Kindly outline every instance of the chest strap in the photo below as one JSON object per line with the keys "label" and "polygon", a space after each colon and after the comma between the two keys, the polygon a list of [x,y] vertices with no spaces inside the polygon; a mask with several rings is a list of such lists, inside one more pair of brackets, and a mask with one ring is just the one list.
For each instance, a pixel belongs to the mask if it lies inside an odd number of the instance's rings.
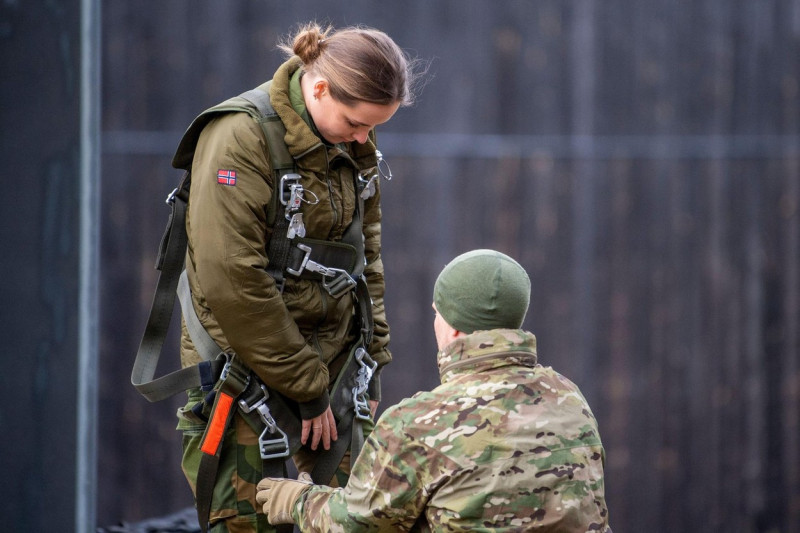
{"label": "chest strap", "polygon": [[271,210],[268,214],[268,221],[274,221],[267,252],[269,260],[267,271],[282,292],[287,275],[320,281],[332,296],[336,297],[355,288],[357,279],[362,275],[365,262],[363,230],[363,199],[361,194],[365,184],[358,178],[358,172],[354,172],[354,188],[357,200],[352,222],[343,235],[341,241],[328,241],[305,239],[290,227],[292,222],[291,209],[283,209],[291,196],[285,189],[286,182],[299,181],[301,176],[294,174],[295,163],[283,141],[286,132],[283,124],[271,104],[269,97],[270,82],[239,96],[252,104],[263,118],[261,124],[268,142],[273,176],[273,190]]}

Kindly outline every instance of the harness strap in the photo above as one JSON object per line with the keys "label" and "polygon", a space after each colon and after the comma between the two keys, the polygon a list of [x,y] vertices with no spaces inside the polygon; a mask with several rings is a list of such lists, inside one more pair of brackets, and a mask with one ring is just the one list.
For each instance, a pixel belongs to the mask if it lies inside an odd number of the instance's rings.
{"label": "harness strap", "polygon": [[372,301],[365,278],[362,274],[358,279],[355,290],[356,302],[359,310],[359,314],[361,322],[361,331],[363,339],[363,343],[365,348],[371,345],[374,329],[374,319],[372,313]]}
{"label": "harness strap", "polygon": [[196,484],[196,497],[198,518],[202,533],[206,533],[209,527],[210,511],[213,493],[220,461],[220,454],[225,433],[236,411],[235,399],[247,388],[250,381],[249,373],[243,365],[235,364],[235,358],[231,358],[226,364],[220,379],[211,415],[201,442],[200,447],[202,454],[200,462]]}
{"label": "harness strap", "polygon": [[225,352],[220,348],[202,325],[193,306],[191,298],[191,292],[188,281],[188,276],[186,270],[183,270],[179,278],[177,292],[187,330],[198,353],[203,360],[213,360],[225,355]]}
{"label": "harness strap", "polygon": [[[243,366],[238,373],[247,375],[247,384],[233,400],[238,402],[240,414],[255,432],[261,432],[259,442],[262,459],[262,476],[267,477],[286,477],[287,473],[285,460],[300,448],[301,421],[279,394],[262,385],[250,370]],[[371,374],[365,376],[362,369],[369,366],[374,370],[374,365],[363,346],[368,345],[368,340],[362,334],[362,340],[351,352],[332,389],[331,396],[331,406],[337,422],[337,432],[343,436],[350,433],[350,439],[341,438],[334,442],[329,450],[321,451],[310,474],[315,483],[329,484],[348,449],[353,459],[358,456],[364,441],[362,420],[370,416],[364,393]],[[199,513],[210,506],[219,459],[208,456],[221,443],[216,443],[215,436],[225,433],[209,429],[214,425],[226,429],[236,410],[230,408],[231,401],[224,396],[220,397],[221,392],[217,394],[211,417],[201,447],[204,454],[199,465],[196,497],[198,512],[201,524],[208,520]],[[186,271],[182,271],[178,287],[178,293],[187,329],[194,345],[204,360],[224,353],[203,327],[192,304]],[[283,450],[279,444],[274,450],[279,453],[269,453],[264,449],[267,444],[266,433],[280,433],[286,441]],[[280,427],[272,427],[265,423],[256,406],[263,400],[273,423],[280,420]],[[361,276],[357,291],[359,303],[370,301],[362,296],[366,291],[366,284]],[[201,477],[207,486],[201,491]],[[223,401],[223,408],[218,411],[219,401]],[[278,444],[279,439],[273,439],[271,443]],[[230,380],[230,371],[224,381]]]}
{"label": "harness strap", "polygon": [[270,103],[269,90],[271,80],[260,87],[243,93],[241,97],[255,106],[262,118],[260,122],[267,141],[273,174],[273,207],[268,215],[268,220],[273,228],[268,247],[268,254],[269,262],[267,266],[267,271],[274,280],[281,291],[284,284],[284,273],[292,246],[291,240],[285,238],[289,228],[289,221],[282,215],[279,207],[282,193],[281,179],[284,174],[293,172],[295,163],[289,152],[284,139],[286,132],[284,125]]}
{"label": "harness strap", "polygon": [[364,442],[362,421],[369,418],[369,409],[364,396],[371,375],[377,365],[372,360],[361,344],[366,342],[362,337],[362,341],[351,351],[347,361],[338,375],[331,392],[331,406],[334,416],[338,420],[337,431],[340,435],[352,434],[350,440],[341,438],[334,442],[329,450],[319,456],[311,473],[312,480],[316,483],[329,484],[348,449],[353,462],[358,455]]}
{"label": "harness strap", "polygon": [[174,297],[185,257],[187,238],[184,224],[189,195],[190,173],[186,171],[178,187],[168,197],[167,202],[171,209],[169,220],[160,244],[156,267],[160,272],[149,316],[134,363],[131,376],[131,383],[148,401],[155,402],[168,398],[177,392],[191,388],[202,387],[206,389],[215,382],[225,362],[210,359],[206,363],[178,370],[156,379],[154,378],[160,355],[169,327],[173,311]]}

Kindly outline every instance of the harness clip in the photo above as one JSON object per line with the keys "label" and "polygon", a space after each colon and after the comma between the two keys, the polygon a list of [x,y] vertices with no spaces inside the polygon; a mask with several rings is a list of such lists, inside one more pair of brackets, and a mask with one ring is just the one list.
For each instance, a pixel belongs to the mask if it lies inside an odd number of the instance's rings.
{"label": "harness clip", "polygon": [[358,363],[359,367],[356,377],[356,384],[352,389],[355,417],[362,420],[369,420],[371,416],[371,411],[365,394],[371,379],[377,366],[377,364],[363,347],[356,348],[355,356]]}
{"label": "harness clip", "polygon": [[300,250],[304,252],[304,256],[298,269],[286,268],[287,272],[295,276],[300,276],[304,270],[317,273],[322,275],[322,285],[331,296],[338,297],[356,287],[357,282],[347,271],[343,269],[327,267],[310,259],[311,251],[311,247],[302,243],[297,245]]}
{"label": "harness clip", "polygon": [[296,173],[289,173],[282,176],[280,182],[280,189],[279,191],[281,204],[287,207],[288,212],[290,200],[297,201],[299,206],[300,199],[292,198],[292,193],[295,189],[294,188],[298,186],[302,187],[300,184],[301,176]]}
{"label": "harness clip", "polygon": [[[263,460],[286,457],[290,455],[289,443],[287,434],[281,430],[272,416],[267,404],[267,400],[269,396],[268,391],[265,385],[261,384],[260,387],[263,394],[254,404],[249,405],[245,399],[238,400],[239,405],[244,413],[249,413],[256,409],[260,417],[265,426],[265,428],[258,438],[260,455]],[[268,438],[273,435],[277,435],[276,437]]]}

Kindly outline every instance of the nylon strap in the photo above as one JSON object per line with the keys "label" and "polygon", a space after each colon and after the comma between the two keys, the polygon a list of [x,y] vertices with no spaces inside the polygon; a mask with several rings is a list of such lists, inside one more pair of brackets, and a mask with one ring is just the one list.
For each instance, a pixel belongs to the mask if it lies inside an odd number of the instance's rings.
{"label": "nylon strap", "polygon": [[211,415],[201,442],[200,447],[202,453],[196,483],[196,503],[198,518],[202,533],[206,533],[209,527],[210,509],[220,461],[220,454],[225,433],[236,412],[235,400],[246,388],[250,381],[249,372],[243,365],[239,365],[237,358],[232,358],[225,366],[224,376],[220,381]]}
{"label": "nylon strap", "polygon": [[148,401],[155,402],[165,399],[180,391],[196,387],[207,387],[216,380],[213,376],[218,375],[224,363],[220,361],[210,361],[202,365],[184,368],[161,377],[154,379],[158,362],[169,327],[173,311],[175,294],[185,257],[187,238],[184,224],[189,195],[190,173],[186,171],[178,188],[171,194],[169,202],[171,209],[169,220],[160,244],[156,267],[160,272],[150,312],[143,336],[138,349],[131,376],[131,383]]}
{"label": "nylon strap", "polygon": [[362,338],[351,351],[332,388],[330,398],[331,407],[334,415],[337,420],[337,433],[342,436],[350,434],[350,440],[341,438],[334,442],[328,451],[319,455],[311,473],[312,480],[318,484],[329,484],[348,449],[350,449],[351,464],[359,454],[364,441],[363,432],[363,426],[360,420],[355,417],[355,413],[352,392],[356,385],[359,366],[355,353],[358,347],[367,344],[366,339]]}
{"label": "nylon strap", "polygon": [[243,93],[241,97],[255,106],[262,118],[260,122],[268,144],[273,176],[273,192],[272,207],[268,215],[268,221],[272,226],[272,234],[269,241],[267,253],[268,259],[267,271],[275,281],[281,291],[284,284],[285,269],[289,262],[289,255],[293,246],[291,241],[286,237],[289,227],[289,222],[281,211],[281,197],[282,193],[281,182],[282,176],[295,170],[295,162],[288,150],[284,138],[286,131],[284,126],[271,104],[269,97],[270,81],[260,87]]}
{"label": "nylon strap", "polygon": [[187,330],[196,350],[203,360],[215,360],[226,354],[217,344],[202,325],[192,303],[191,294],[186,270],[183,270],[179,278],[177,292]]}

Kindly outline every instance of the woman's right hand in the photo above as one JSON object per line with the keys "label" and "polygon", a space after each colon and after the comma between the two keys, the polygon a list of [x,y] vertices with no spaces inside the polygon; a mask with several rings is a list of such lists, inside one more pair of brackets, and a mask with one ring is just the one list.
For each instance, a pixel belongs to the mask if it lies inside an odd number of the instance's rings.
{"label": "woman's right hand", "polygon": [[311,436],[311,442],[310,446],[312,450],[316,450],[321,440],[324,449],[329,450],[331,441],[336,441],[338,437],[335,420],[330,405],[324,412],[315,418],[307,420],[302,419],[301,442],[304,446],[308,441],[309,436]]}

